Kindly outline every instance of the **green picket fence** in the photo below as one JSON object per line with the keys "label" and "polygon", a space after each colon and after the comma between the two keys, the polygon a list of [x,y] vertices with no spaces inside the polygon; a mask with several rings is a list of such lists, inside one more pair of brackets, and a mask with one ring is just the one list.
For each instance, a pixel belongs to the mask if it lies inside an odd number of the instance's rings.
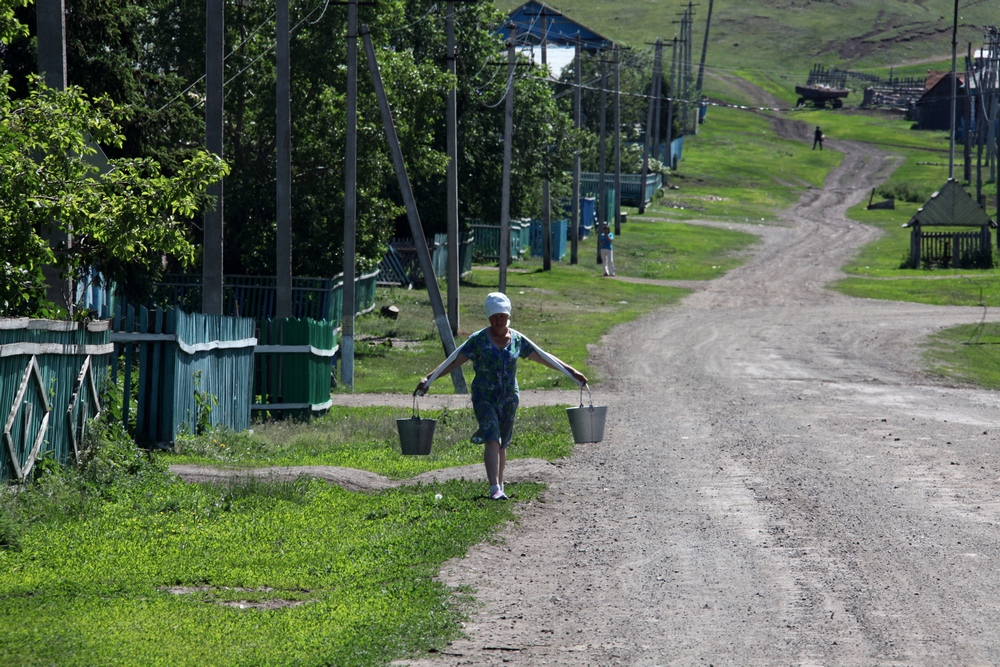
{"label": "green picket fence", "polygon": [[[644,204],[651,202],[654,195],[662,186],[662,175],[658,174],[647,174],[645,184],[642,183],[642,176],[638,174],[620,174],[621,195],[621,205],[635,207],[640,206],[640,196]],[[595,172],[581,172],[580,177],[580,184],[581,196],[597,196],[600,174]],[[604,184],[607,189],[609,199],[614,197],[615,176],[613,172],[605,174]],[[613,220],[614,216],[612,212],[605,220]]]}
{"label": "green picket fence", "polygon": [[112,363],[112,379],[122,382],[123,402],[122,420],[127,427],[132,423],[131,405],[134,399],[136,405],[133,433],[137,441],[151,443],[172,443],[180,433],[194,434],[200,430],[221,427],[233,430],[246,430],[249,426],[254,363],[255,321],[251,318],[188,313],[172,308],[151,310],[122,305],[114,315],[111,339],[117,347]]}
{"label": "green picket fence", "polygon": [[[480,261],[499,261],[500,233],[500,224],[495,225],[479,223],[474,223],[469,226],[474,234],[473,247],[473,260]],[[530,251],[530,220],[511,220],[510,225],[510,255],[511,261],[516,261]]]}
{"label": "green picket fence", "polygon": [[[272,276],[254,276],[226,275],[223,280],[223,312],[235,316],[266,320],[275,318],[277,293],[276,278]],[[292,314],[294,318],[333,321],[339,326],[341,316],[343,273],[327,278],[294,277],[292,288]],[[179,308],[188,312],[197,312],[201,310],[203,276],[196,274],[168,274],[155,287],[152,301],[156,306]],[[378,271],[360,275],[355,277],[356,309],[357,314],[373,309]]]}
{"label": "green picket fence", "polygon": [[110,324],[107,320],[85,323],[18,318],[0,320],[0,413],[3,417],[2,450],[0,454],[0,480],[25,480],[40,457],[51,454],[55,460],[66,463],[78,459],[81,450],[86,422],[101,413],[98,389],[104,380],[114,347],[110,341]]}
{"label": "green picket fence", "polygon": [[[432,263],[435,275],[439,278],[447,278],[448,244],[448,234],[434,234],[434,247],[432,255]],[[459,275],[466,275],[472,270],[472,252],[475,236],[473,230],[468,230],[459,241]]]}
{"label": "green picket fence", "polygon": [[326,410],[332,405],[330,394],[333,356],[337,353],[337,332],[333,322],[308,319],[259,320],[257,327],[257,345],[255,349],[254,390],[253,410],[275,413],[282,417],[302,418]]}

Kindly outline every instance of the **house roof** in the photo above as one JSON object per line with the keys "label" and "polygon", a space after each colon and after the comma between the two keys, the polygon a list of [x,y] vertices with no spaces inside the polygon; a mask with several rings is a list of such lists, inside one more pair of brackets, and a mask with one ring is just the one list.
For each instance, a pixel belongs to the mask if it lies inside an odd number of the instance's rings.
{"label": "house roof", "polygon": [[[930,71],[929,69],[925,78],[924,89],[929,92],[943,82],[950,86],[951,71]],[[965,86],[966,76],[964,72],[958,72],[956,75],[956,80],[959,87]]]}
{"label": "house roof", "polygon": [[[606,50],[613,46],[614,42],[593,30],[571,19],[552,7],[540,2],[530,0],[508,14],[508,22],[516,25],[518,42],[525,45],[541,44],[544,38],[545,44],[557,46],[574,46],[579,36],[583,50],[591,51]],[[498,34],[505,38],[509,38],[509,28],[504,24],[497,30]],[[545,28],[543,37],[543,23]]]}
{"label": "house roof", "polygon": [[996,229],[997,224],[961,185],[951,177],[940,190],[934,193],[928,201],[903,227],[924,226],[952,226],[975,227],[989,226]]}

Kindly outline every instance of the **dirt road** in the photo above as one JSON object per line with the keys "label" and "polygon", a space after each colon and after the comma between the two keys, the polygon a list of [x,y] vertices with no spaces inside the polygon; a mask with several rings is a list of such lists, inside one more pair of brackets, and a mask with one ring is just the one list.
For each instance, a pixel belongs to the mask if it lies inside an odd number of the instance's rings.
{"label": "dirt road", "polygon": [[[1000,663],[1000,501],[1000,464],[996,450],[1000,395],[972,388],[951,386],[920,373],[919,345],[932,330],[982,319],[982,310],[851,299],[823,289],[847,258],[879,232],[846,220],[843,213],[889,171],[893,161],[864,146],[829,142],[847,157],[821,190],[809,191],[779,225],[750,227],[764,239],[752,260],[666,310],[612,332],[592,353],[606,380],[598,396],[610,407],[605,442],[583,446],[556,470],[543,501],[530,504],[499,545],[484,545],[443,568],[442,581],[475,587],[482,608],[466,629],[469,638],[412,665],[700,665],[991,665]],[[517,461],[510,464],[507,478],[518,479]]]}

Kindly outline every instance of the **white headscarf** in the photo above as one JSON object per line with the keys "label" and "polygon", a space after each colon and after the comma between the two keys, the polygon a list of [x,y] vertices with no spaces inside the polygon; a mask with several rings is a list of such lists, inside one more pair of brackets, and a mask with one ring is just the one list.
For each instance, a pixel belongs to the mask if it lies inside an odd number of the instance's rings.
{"label": "white headscarf", "polygon": [[508,297],[504,294],[500,292],[492,292],[487,295],[484,307],[485,313],[487,318],[499,313],[503,313],[509,316],[511,313],[511,303]]}

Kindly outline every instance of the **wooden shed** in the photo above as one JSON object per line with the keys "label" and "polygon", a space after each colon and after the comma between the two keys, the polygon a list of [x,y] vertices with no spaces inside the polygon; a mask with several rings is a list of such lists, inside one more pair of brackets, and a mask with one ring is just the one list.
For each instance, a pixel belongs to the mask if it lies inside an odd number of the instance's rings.
{"label": "wooden shed", "polygon": [[[909,268],[988,268],[992,266],[991,229],[998,225],[961,185],[950,177],[943,187],[932,195],[929,201],[903,226],[911,229]],[[924,231],[924,227],[948,227],[952,230],[931,232]],[[974,231],[967,231],[959,228],[979,228]]]}
{"label": "wooden shed", "polygon": [[[949,130],[951,126],[951,100],[952,72],[935,72],[929,71],[925,81],[925,92],[915,103],[914,113],[917,129],[922,130]],[[960,125],[965,116],[969,102],[969,96],[965,73],[956,73],[956,124]]]}

